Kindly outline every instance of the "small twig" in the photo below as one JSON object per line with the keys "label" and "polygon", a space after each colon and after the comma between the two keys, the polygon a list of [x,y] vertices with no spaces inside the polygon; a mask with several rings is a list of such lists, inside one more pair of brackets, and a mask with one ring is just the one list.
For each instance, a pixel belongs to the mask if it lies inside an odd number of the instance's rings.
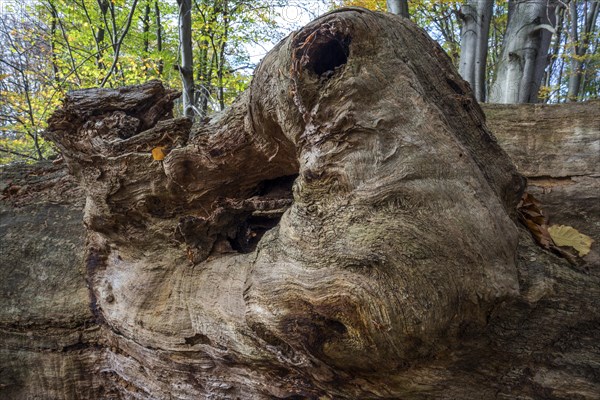
{"label": "small twig", "polygon": [[21,157],[37,161],[38,159],[32,156],[28,155],[18,152],[4,148],[0,147],[0,151],[3,152],[15,155]]}

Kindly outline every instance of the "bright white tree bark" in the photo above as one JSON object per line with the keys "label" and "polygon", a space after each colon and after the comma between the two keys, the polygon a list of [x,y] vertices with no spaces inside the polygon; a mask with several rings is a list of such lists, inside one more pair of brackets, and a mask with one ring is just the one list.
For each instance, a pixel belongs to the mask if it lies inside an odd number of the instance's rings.
{"label": "bright white tree bark", "polygon": [[388,12],[399,15],[401,15],[404,17],[409,18],[408,4],[407,0],[387,0],[387,8]]}
{"label": "bright white tree bark", "polygon": [[488,46],[488,39],[490,23],[493,11],[493,0],[468,0],[462,7],[460,16],[463,22],[461,34],[461,52],[459,66],[459,73],[471,86],[478,101],[485,101],[486,62]]}
{"label": "bright white tree bark", "polygon": [[554,31],[556,2],[552,0],[514,0],[509,2],[509,20],[504,39],[502,54],[496,72],[496,76],[491,88],[489,102],[496,103],[530,103],[537,102],[539,89],[545,68],[548,61],[547,56],[552,35]]}
{"label": "bright white tree bark", "polygon": [[194,90],[193,67],[192,39],[191,30],[192,26],[191,11],[191,0],[177,0],[179,8],[179,28],[180,40],[181,62],[179,69],[183,85],[183,109],[185,117],[193,117],[194,113]]}

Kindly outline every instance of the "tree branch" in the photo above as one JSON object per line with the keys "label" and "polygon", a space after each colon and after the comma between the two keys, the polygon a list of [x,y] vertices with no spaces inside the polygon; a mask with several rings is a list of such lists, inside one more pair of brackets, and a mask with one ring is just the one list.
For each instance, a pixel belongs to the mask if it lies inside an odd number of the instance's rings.
{"label": "tree branch", "polygon": [[12,150],[5,148],[0,146],[0,151],[6,153],[29,159],[32,160],[39,160],[39,159],[29,155]]}
{"label": "tree branch", "polygon": [[115,50],[113,61],[111,66],[105,77],[103,79],[100,84],[100,87],[104,87],[110,77],[114,71],[119,59],[120,51],[123,41],[129,30],[138,1],[139,0],[134,0],[132,5],[124,28],[121,35],[118,40],[114,48]]}

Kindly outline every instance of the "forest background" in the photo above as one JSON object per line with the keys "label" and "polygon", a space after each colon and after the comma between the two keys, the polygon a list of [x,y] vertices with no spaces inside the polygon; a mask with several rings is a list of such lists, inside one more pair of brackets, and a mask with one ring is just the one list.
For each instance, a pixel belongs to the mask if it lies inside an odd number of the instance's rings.
{"label": "forest background", "polygon": [[115,87],[159,79],[169,86],[185,91],[178,112],[199,120],[226,107],[249,85],[254,69],[262,56],[287,34],[324,12],[343,6],[359,6],[375,10],[390,11],[408,16],[443,47],[465,80],[470,83],[478,100],[502,103],[557,103],[596,99],[600,90],[600,68],[598,15],[600,2],[588,0],[471,0],[465,1],[433,0],[316,0],[311,2],[274,0],[43,0],[18,1],[0,0],[0,165],[21,160],[29,162],[57,157],[56,150],[43,137],[46,121],[68,90],[92,87]]}

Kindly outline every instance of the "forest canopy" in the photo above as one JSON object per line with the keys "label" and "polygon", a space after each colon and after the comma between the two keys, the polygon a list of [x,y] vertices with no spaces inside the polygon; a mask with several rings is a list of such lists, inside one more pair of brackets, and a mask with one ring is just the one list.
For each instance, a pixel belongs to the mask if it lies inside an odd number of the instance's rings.
{"label": "forest canopy", "polygon": [[[556,103],[596,99],[600,88],[598,44],[599,40],[598,18],[599,2],[586,0],[480,1],[417,0],[413,1],[357,0],[320,0],[318,8],[301,2],[280,0],[93,0],[35,0],[24,2],[0,0],[0,114],[0,165],[15,161],[32,161],[56,157],[56,150],[42,138],[46,121],[69,90],[91,87],[115,87],[160,79],[168,86],[184,90],[183,104],[176,107],[177,112],[199,119],[225,108],[248,86],[258,59],[255,53],[264,53],[288,33],[297,28],[300,17],[313,18],[319,13],[345,6],[358,6],[381,11],[387,10],[407,16],[441,45],[461,74],[471,85],[478,100],[505,103],[541,102]],[[299,16],[296,20],[285,17],[295,13]],[[524,38],[512,32],[528,32]],[[521,70],[518,78],[512,71]]]}

